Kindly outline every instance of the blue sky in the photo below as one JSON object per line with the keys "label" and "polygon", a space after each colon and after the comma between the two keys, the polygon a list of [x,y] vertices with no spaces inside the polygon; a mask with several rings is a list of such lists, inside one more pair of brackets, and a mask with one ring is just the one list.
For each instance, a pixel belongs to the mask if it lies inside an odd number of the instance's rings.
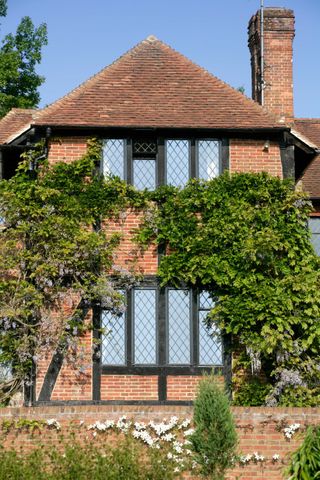
{"label": "blue sky", "polygon": [[[22,16],[30,15],[36,25],[45,21],[48,26],[49,45],[44,49],[42,62],[37,71],[46,77],[46,82],[41,88],[41,107],[52,102],[66,93],[107,65],[147,36],[153,34],[234,87],[244,86],[246,95],[251,96],[249,51],[247,45],[247,26],[249,18],[260,7],[260,0],[83,0],[8,0],[8,16],[2,21],[1,34],[14,31]],[[320,22],[320,0],[265,0],[265,6],[281,6],[294,9],[296,17],[296,35],[294,43],[294,78],[295,114],[299,117],[320,117],[320,94],[319,90],[320,68],[319,54],[320,44],[319,26]]]}

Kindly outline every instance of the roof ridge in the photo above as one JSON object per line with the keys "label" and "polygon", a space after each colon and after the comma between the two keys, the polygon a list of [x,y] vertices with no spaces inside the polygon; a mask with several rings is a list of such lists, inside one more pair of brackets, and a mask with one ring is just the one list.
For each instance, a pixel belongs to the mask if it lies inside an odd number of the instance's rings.
{"label": "roof ridge", "polygon": [[[280,121],[276,115],[269,111],[264,107],[259,104],[254,100],[238,90],[234,87],[217,76],[191,59],[168,44],[160,40],[156,39],[161,45],[167,47],[181,57],[185,59],[195,67],[207,75],[212,79],[216,79],[229,89],[231,89],[234,93],[238,95],[239,99],[243,102],[243,100],[248,101],[258,110],[262,111],[264,114],[277,123],[284,125],[284,123]],[[149,38],[148,36],[146,40]]]}
{"label": "roof ridge", "polygon": [[168,44],[159,39],[154,35],[150,35],[125,52],[112,62],[104,67],[100,70],[66,94],[53,102],[44,108],[38,111],[39,112],[35,117],[36,120],[40,120],[42,116],[49,114],[57,108],[63,105],[64,102],[76,95],[83,89],[94,84],[106,70],[110,69],[116,65],[129,55],[133,54],[147,44],[151,44],[157,45],[162,49],[169,50],[179,57],[182,58],[195,68],[200,72],[208,76],[210,80],[214,80],[218,81],[233,92],[233,94],[237,95],[240,102],[243,104],[250,102],[251,106],[258,112],[262,114],[274,122],[275,124],[284,125],[274,113],[268,111],[263,107],[243,93],[239,91],[206,69],[195,62],[185,55],[176,50]]}
{"label": "roof ridge", "polygon": [[300,117],[302,118],[297,117],[293,120],[296,121],[306,121],[306,122],[310,121],[315,122],[319,122],[320,124],[320,118],[318,117]]}

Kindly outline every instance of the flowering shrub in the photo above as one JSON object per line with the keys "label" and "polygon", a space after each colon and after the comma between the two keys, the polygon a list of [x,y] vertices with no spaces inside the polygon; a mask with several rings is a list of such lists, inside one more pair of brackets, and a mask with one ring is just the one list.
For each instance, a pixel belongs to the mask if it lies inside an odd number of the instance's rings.
{"label": "flowering shrub", "polygon": [[289,425],[290,426],[284,428],[284,434],[286,438],[290,440],[293,436],[296,431],[299,430],[300,426],[300,424],[296,423],[295,424]]}
{"label": "flowering shrub", "polygon": [[107,420],[104,422],[98,421],[88,426],[87,429],[92,432],[94,438],[107,432],[112,433],[123,434],[128,437],[132,438],[154,450],[160,450],[165,456],[166,460],[172,467],[175,474],[190,469],[195,469],[197,465],[192,459],[191,442],[188,438],[194,433],[194,429],[190,428],[191,419],[184,419],[180,421],[178,417],[173,416],[167,421],[166,419],[158,423],[151,420],[149,423],[129,421],[126,416],[122,416],[117,421]]}

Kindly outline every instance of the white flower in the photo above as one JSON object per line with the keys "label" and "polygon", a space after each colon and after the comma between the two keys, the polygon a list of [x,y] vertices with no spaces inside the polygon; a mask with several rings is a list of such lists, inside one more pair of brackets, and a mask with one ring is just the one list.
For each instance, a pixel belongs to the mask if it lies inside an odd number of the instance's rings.
{"label": "white flower", "polygon": [[297,429],[298,430],[300,428],[300,424],[296,423],[294,424],[287,426],[289,427],[284,428],[284,434],[286,438],[291,439]]}
{"label": "white flower", "polygon": [[241,461],[239,462],[245,464],[250,462],[252,460],[253,456],[254,455],[248,454],[247,455],[241,456],[239,460]]}
{"label": "white flower", "polygon": [[112,428],[115,426],[115,422],[111,420],[106,420],[105,423],[107,429]]}
{"label": "white flower", "polygon": [[258,461],[262,462],[266,459],[265,458],[264,456],[259,454],[258,452],[254,452],[253,456],[255,461],[260,462]]}
{"label": "white flower", "polygon": [[189,429],[184,432],[184,436],[189,436],[193,434],[195,430],[191,428],[192,429]]}
{"label": "white flower", "polygon": [[53,427],[57,429],[58,430],[62,429],[60,424],[56,419],[52,418],[50,419],[48,419],[47,422],[46,422],[49,427]]}
{"label": "white flower", "polygon": [[171,433],[169,433],[164,435],[160,438],[163,440],[167,442],[170,442],[174,440],[175,439],[175,435]]}
{"label": "white flower", "polygon": [[190,419],[186,419],[182,421],[179,427],[180,430],[181,428],[184,429],[188,427],[191,423],[191,420]]}
{"label": "white flower", "polygon": [[134,424],[135,429],[139,431],[142,430],[146,429],[146,427],[145,423],[141,422],[142,423],[136,422]]}
{"label": "white flower", "polygon": [[176,440],[173,444],[173,448],[175,452],[179,454],[183,453],[183,444],[177,441]]}
{"label": "white flower", "polygon": [[280,460],[280,455],[279,454],[275,454],[272,456],[272,460],[275,461],[275,462]]}
{"label": "white flower", "polygon": [[170,451],[167,455],[167,457],[169,460],[173,459],[173,455]]}

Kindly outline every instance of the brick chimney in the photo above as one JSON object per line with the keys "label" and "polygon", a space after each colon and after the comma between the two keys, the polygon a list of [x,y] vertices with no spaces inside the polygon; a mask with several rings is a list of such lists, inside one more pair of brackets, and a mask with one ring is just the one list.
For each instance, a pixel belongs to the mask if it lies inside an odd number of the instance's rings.
{"label": "brick chimney", "polygon": [[248,28],[249,38],[249,47],[251,54],[252,84],[252,98],[259,103],[264,105],[267,110],[277,115],[280,121],[288,123],[293,120],[293,76],[292,71],[293,49],[293,41],[295,33],[294,24],[294,14],[292,10],[270,7],[263,9],[263,26],[264,59],[263,86],[261,83],[261,23],[260,25],[261,14],[260,10],[250,19]]}

